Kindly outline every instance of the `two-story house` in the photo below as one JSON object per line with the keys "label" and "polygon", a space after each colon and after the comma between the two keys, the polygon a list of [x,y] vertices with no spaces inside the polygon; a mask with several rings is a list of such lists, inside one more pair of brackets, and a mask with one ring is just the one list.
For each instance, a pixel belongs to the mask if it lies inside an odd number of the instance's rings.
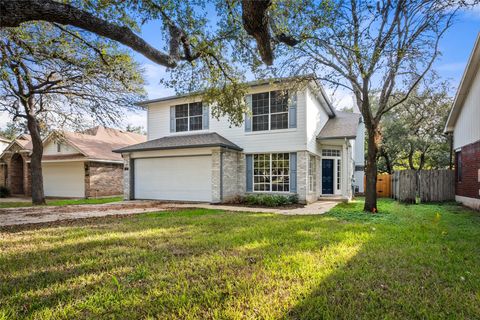
{"label": "two-story house", "polygon": [[[200,96],[174,96],[141,102],[147,109],[147,142],[115,150],[124,156],[124,199],[151,199],[189,201],[224,202],[249,193],[264,193],[297,194],[301,202],[313,202],[322,196],[335,196],[350,200],[354,186],[354,169],[358,170],[355,181],[358,188],[363,182],[363,151],[364,127],[360,115],[336,111],[328,100],[322,88],[314,81],[308,81],[301,89],[285,90],[290,80],[251,82],[245,100],[250,111],[245,116],[242,126],[232,127],[227,118],[213,118],[209,106],[203,103]],[[356,167],[354,156],[359,157]]]}

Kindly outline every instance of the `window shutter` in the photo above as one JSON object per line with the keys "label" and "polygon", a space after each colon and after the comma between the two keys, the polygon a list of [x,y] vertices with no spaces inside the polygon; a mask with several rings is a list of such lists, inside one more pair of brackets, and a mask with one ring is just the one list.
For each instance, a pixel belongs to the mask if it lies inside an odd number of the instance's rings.
{"label": "window shutter", "polygon": [[297,126],[297,96],[296,92],[293,92],[289,100],[289,109],[288,107],[289,113],[289,128],[296,128]]}
{"label": "window shutter", "polygon": [[208,130],[209,128],[209,105],[205,104],[203,104],[202,107],[203,108],[202,127],[203,130]]}
{"label": "window shutter", "polygon": [[176,132],[175,123],[175,106],[171,106],[170,109],[170,132]]}
{"label": "window shutter", "polygon": [[246,155],[246,191],[248,192],[252,192],[253,190],[253,160],[252,155]]}
{"label": "window shutter", "polygon": [[290,192],[297,192],[297,153],[293,152],[294,153],[290,153],[290,158],[289,162],[290,166]]}
{"label": "window shutter", "polygon": [[249,113],[245,113],[245,132],[249,132],[252,131],[252,122],[251,115],[250,115],[252,111],[252,95],[246,95],[245,99],[246,103]]}

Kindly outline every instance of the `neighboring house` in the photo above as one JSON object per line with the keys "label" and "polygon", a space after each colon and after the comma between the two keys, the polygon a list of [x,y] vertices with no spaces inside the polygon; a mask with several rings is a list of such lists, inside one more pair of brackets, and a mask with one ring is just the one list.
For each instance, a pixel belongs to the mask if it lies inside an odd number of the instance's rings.
{"label": "neighboring house", "polygon": [[0,154],[6,149],[11,142],[12,141],[4,137],[0,136]]}
{"label": "neighboring house", "polygon": [[465,205],[480,210],[480,102],[480,35],[479,33],[473,50],[464,73],[445,127],[445,132],[453,135],[453,148],[455,153],[456,201],[460,202]]}
{"label": "neighboring house", "polygon": [[[77,198],[119,195],[123,193],[123,161],[120,155],[112,152],[112,150],[145,141],[146,137],[142,135],[99,126],[80,133],[70,132],[52,133],[43,141],[44,149],[42,164],[45,197],[70,197]],[[22,135],[13,141],[3,153],[0,158],[3,168],[0,184],[5,185],[10,189],[12,194],[21,195],[31,195],[31,187],[30,157],[32,149],[30,136]]]}
{"label": "neighboring house", "polygon": [[[147,101],[142,103],[148,110],[148,141],[143,143],[116,150],[123,155],[125,162],[125,199],[151,199],[187,201],[226,202],[249,193],[297,194],[301,202],[314,202],[322,196],[335,196],[351,199],[355,166],[353,156],[360,155],[362,159],[357,162],[363,165],[363,153],[354,150],[358,145],[363,149],[363,133],[364,127],[359,114],[337,112],[327,99],[323,90],[315,81],[310,81],[301,89],[288,91],[288,97],[281,93],[288,87],[289,79],[273,82],[268,81],[249,83],[249,93],[245,98],[250,110],[241,126],[231,126],[227,118],[214,119],[207,104],[202,103],[200,96],[176,96]],[[358,174],[357,186],[363,185],[363,176]]]}

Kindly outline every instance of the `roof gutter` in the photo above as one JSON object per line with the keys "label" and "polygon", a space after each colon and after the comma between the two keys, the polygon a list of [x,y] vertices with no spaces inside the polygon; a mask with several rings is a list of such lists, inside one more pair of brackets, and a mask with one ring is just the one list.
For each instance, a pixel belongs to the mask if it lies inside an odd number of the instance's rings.
{"label": "roof gutter", "polygon": [[150,147],[146,148],[126,149],[120,149],[112,150],[113,152],[118,153],[138,152],[143,151],[169,150],[176,149],[202,148],[211,147],[220,147],[231,150],[241,151],[244,149],[240,148],[234,148],[225,144],[200,144],[198,145],[174,146],[166,147]]}

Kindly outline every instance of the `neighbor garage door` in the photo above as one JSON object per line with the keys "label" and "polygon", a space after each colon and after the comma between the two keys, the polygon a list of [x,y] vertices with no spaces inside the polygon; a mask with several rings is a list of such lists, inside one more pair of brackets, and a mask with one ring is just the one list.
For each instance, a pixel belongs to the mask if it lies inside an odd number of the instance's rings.
{"label": "neighbor garage door", "polygon": [[71,162],[69,163],[42,163],[42,167],[44,184],[44,191],[46,196],[55,197],[74,197],[76,198],[85,197],[85,179],[84,162]]}
{"label": "neighbor garage door", "polygon": [[211,156],[194,156],[190,157],[179,157],[136,159],[134,161],[134,197],[137,199],[180,200],[189,201],[211,201]]}

